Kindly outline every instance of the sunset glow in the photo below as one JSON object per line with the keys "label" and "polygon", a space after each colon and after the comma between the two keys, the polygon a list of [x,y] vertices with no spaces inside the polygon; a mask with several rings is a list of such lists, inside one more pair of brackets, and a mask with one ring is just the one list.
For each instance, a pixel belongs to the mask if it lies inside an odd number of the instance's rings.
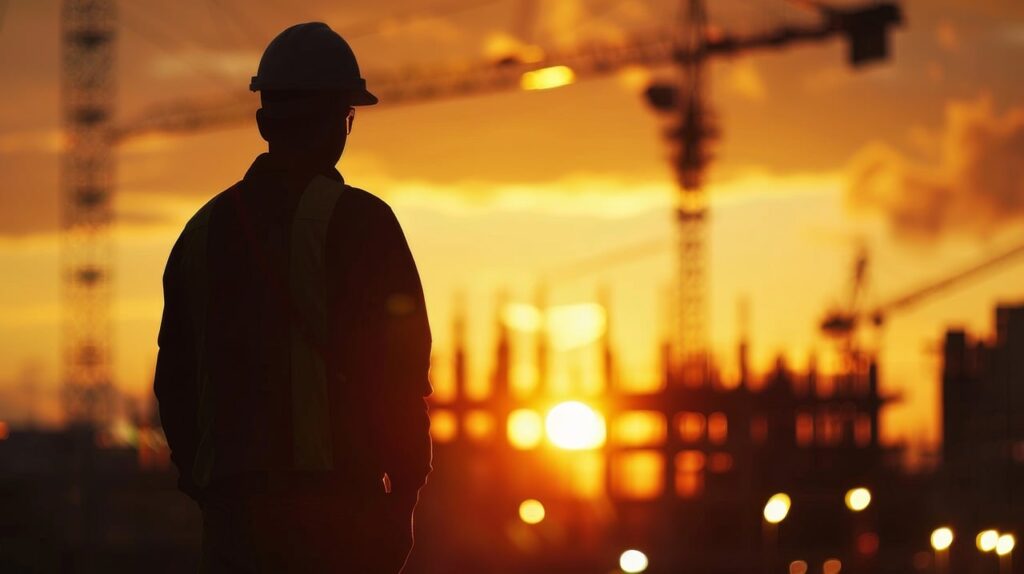
{"label": "sunset glow", "polygon": [[[0,110],[0,470],[15,469],[8,495],[16,537],[0,547],[0,564],[46,560],[96,569],[89,560],[166,560],[165,570],[194,571],[200,559],[206,495],[278,483],[278,467],[332,475],[368,461],[367,483],[416,511],[416,537],[405,572],[783,572],[808,574],[880,571],[975,572],[1014,569],[1016,535],[1024,531],[1024,487],[1007,478],[1024,474],[1024,442],[1013,384],[1024,376],[1024,203],[1024,4],[1019,0],[450,0],[347,2],[88,0],[0,2],[0,69],[8,102]],[[252,241],[246,209],[197,211],[227,189],[246,189],[269,152],[268,182],[279,186]],[[260,63],[273,37],[303,21],[332,43],[331,51],[298,50],[280,66]],[[207,257],[225,246],[254,272],[209,273]],[[261,69],[314,78],[250,90]],[[380,216],[341,222],[352,199],[377,208]],[[274,129],[308,131],[294,150],[274,138]],[[238,219],[247,233],[222,233],[214,223]],[[254,270],[286,269],[286,282]],[[339,231],[355,255],[338,252]],[[253,454],[248,467],[221,469]]]}

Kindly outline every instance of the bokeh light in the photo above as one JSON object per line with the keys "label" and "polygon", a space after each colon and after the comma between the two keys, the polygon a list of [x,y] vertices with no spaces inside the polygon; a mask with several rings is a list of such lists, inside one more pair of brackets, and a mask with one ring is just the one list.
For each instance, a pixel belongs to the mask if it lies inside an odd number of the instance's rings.
{"label": "bokeh light", "polygon": [[802,560],[794,560],[789,565],[789,574],[807,574],[808,570],[808,565],[806,561]]}
{"label": "bokeh light", "polygon": [[953,531],[948,527],[941,527],[934,530],[931,535],[930,540],[931,545],[935,550],[940,551],[948,549],[951,545],[953,543],[954,537]]}
{"label": "bokeh light", "polygon": [[997,555],[1001,556],[1005,556],[1011,553],[1015,546],[1015,537],[1011,534],[1001,534],[998,538],[995,548]]}
{"label": "bokeh light", "polygon": [[763,514],[766,521],[773,524],[777,524],[783,521],[787,516],[791,506],[791,499],[786,493],[776,493],[769,499],[764,508]]}
{"label": "bokeh light", "polygon": [[524,523],[533,525],[542,522],[546,516],[546,509],[540,501],[535,499],[527,499],[522,502],[519,507],[519,514],[520,518]]}
{"label": "bokeh light", "polygon": [[571,84],[575,81],[575,74],[573,70],[567,66],[561,65],[557,65],[527,72],[523,74],[520,84],[523,90],[540,90],[551,89],[564,86]]}
{"label": "bokeh light", "polygon": [[993,529],[987,529],[979,533],[976,538],[976,544],[978,549],[983,552],[990,552],[996,549],[997,544],[999,537],[999,533]]}
{"label": "bokeh light", "polygon": [[848,508],[855,512],[860,512],[867,508],[870,504],[872,498],[869,489],[862,487],[858,487],[848,490],[845,496],[845,503]]}
{"label": "bokeh light", "polygon": [[648,557],[641,551],[633,549],[625,550],[620,556],[619,561],[620,570],[628,574],[640,573],[647,570],[649,564]]}
{"label": "bokeh light", "polygon": [[442,443],[446,443],[455,439],[458,427],[456,418],[452,411],[445,409],[432,409],[430,416],[430,431],[431,437],[435,442]]}
{"label": "bokeh light", "polygon": [[878,551],[880,543],[878,535],[874,532],[861,532],[856,539],[856,547],[859,554],[866,557],[874,556]]}
{"label": "bokeh light", "polygon": [[531,409],[516,409],[509,414],[507,422],[507,432],[509,443],[515,448],[522,450],[532,449],[539,445],[543,437],[543,421],[540,413]]}
{"label": "bokeh light", "polygon": [[839,574],[842,570],[842,562],[838,559],[832,558],[834,559],[829,559],[824,562],[822,569],[823,574]]}
{"label": "bokeh light", "polygon": [[541,310],[535,306],[523,303],[510,302],[505,305],[502,310],[502,319],[505,325],[514,330],[529,333],[533,333],[538,331],[544,326],[544,316]]}
{"label": "bokeh light", "polygon": [[557,447],[568,450],[584,450],[598,448],[604,444],[606,436],[605,424],[602,416],[592,408],[580,401],[567,401],[557,405],[550,410],[546,418],[546,429],[549,440]]}
{"label": "bokeh light", "polygon": [[494,417],[491,413],[481,409],[477,409],[469,411],[463,420],[463,428],[466,434],[471,440],[478,441],[484,441],[489,439],[493,436],[495,429],[495,422]]}

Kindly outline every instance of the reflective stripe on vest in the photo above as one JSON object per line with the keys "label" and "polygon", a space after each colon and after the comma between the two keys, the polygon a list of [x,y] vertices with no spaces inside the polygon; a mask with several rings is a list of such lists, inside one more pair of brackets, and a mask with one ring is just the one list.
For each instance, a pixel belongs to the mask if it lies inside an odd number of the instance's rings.
{"label": "reflective stripe on vest", "polygon": [[297,318],[291,322],[291,382],[293,441],[293,460],[296,470],[330,470],[333,466],[333,457],[326,368],[321,350],[326,347],[328,334],[327,309],[326,243],[328,226],[337,201],[344,188],[343,183],[316,175],[300,197],[292,227],[290,255],[289,284],[291,298]]}
{"label": "reflective stripe on vest", "polygon": [[[344,189],[343,183],[317,175],[302,193],[292,222],[288,278],[289,293],[294,314],[290,335],[290,374],[293,450],[292,468],[296,470],[329,470],[334,467],[326,366],[322,352],[326,346],[328,336],[326,246],[328,226],[337,201]],[[215,456],[213,442],[214,410],[210,394],[209,370],[204,359],[205,331],[209,290],[207,245],[212,200],[186,226],[189,239],[184,271],[190,282],[189,297],[198,348],[199,417],[200,435],[192,478],[202,487],[209,485]]]}

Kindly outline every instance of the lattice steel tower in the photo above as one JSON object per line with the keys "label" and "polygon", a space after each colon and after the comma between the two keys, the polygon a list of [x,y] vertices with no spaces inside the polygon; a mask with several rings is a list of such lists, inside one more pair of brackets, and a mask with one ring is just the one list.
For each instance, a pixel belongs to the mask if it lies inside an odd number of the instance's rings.
{"label": "lattice steel tower", "polygon": [[678,123],[671,134],[676,143],[675,168],[681,190],[676,209],[679,239],[677,333],[677,356],[684,384],[699,385],[706,382],[709,356],[707,314],[707,196],[703,186],[704,171],[711,160],[709,143],[716,135],[712,114],[704,97],[704,78],[705,44],[707,37],[707,15],[703,0],[690,0],[680,30],[681,37],[677,45],[679,54],[687,54],[679,60],[680,82],[678,93]]}
{"label": "lattice steel tower", "polygon": [[654,108],[667,116],[669,125],[665,135],[673,149],[672,162],[680,190],[676,205],[676,213],[678,238],[676,295],[673,299],[674,325],[669,366],[673,380],[697,387],[707,382],[709,354],[707,330],[706,271],[707,265],[706,238],[708,213],[706,192],[703,187],[704,172],[711,159],[710,144],[717,135],[713,116],[704,94],[704,64],[707,57],[707,15],[704,0],[684,0],[680,5],[680,20],[673,43],[673,59],[679,75],[674,82],[652,84],[646,95]]}
{"label": "lattice steel tower", "polygon": [[114,0],[63,0],[61,19],[61,108],[65,139],[60,169],[61,219],[62,232],[61,273],[64,316],[62,351],[65,412],[69,423],[103,426],[111,420],[113,404],[111,320],[112,244],[111,233],[114,166],[113,118],[115,107],[116,4]]}

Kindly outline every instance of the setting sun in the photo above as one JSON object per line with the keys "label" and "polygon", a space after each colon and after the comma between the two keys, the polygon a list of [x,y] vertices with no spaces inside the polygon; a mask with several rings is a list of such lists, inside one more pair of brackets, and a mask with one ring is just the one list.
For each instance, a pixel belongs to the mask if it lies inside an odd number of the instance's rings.
{"label": "setting sun", "polygon": [[582,402],[574,401],[569,401],[558,404],[549,411],[546,420],[546,428],[549,439],[555,446],[567,450],[585,450],[597,448],[604,444],[606,435],[605,423],[603,417],[592,408]]}

